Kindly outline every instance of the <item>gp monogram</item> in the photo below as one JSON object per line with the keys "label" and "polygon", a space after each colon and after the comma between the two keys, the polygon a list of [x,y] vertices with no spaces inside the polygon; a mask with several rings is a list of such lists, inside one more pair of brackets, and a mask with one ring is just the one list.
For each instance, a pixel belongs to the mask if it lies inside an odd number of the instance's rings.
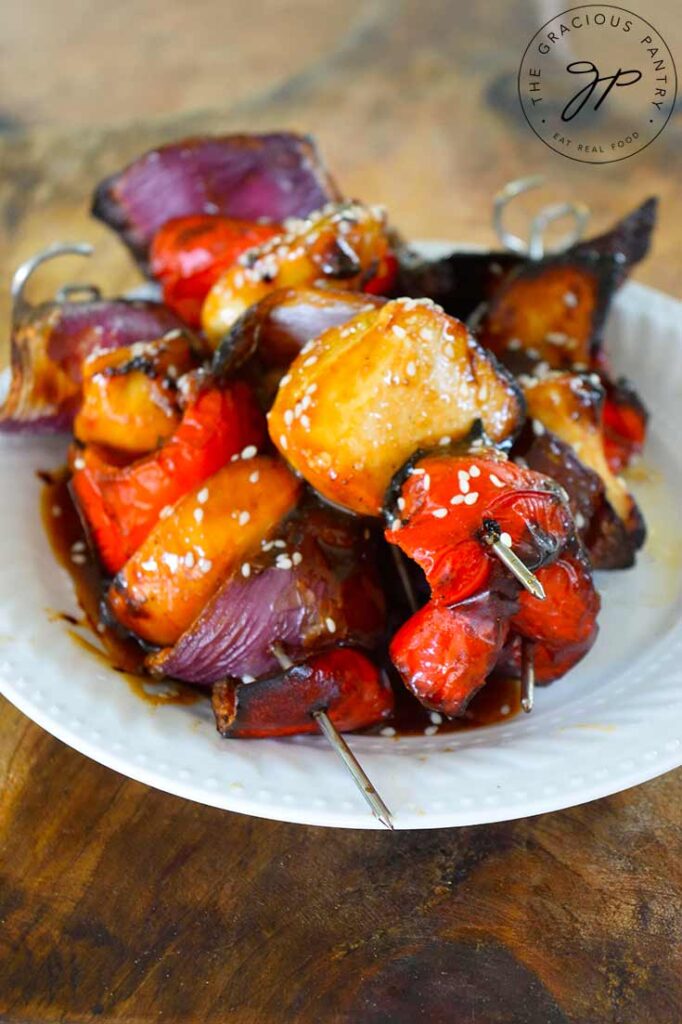
{"label": "gp monogram", "polygon": [[673,57],[663,38],[651,24],[632,12],[610,5],[586,5],[570,9],[554,17],[539,29],[528,44],[520,65],[518,79],[519,99],[528,124],[539,138],[553,150],[571,159],[591,163],[610,163],[632,156],[646,147],[661,133],[672,113],[676,99],[677,79]]}

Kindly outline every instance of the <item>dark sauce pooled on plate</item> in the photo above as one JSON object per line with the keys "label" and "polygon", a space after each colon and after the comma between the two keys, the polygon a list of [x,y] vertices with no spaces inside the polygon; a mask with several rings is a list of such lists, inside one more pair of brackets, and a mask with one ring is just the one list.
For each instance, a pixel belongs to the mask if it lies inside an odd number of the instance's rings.
{"label": "dark sauce pooled on plate", "polygon": [[[145,650],[131,637],[126,639],[100,618],[100,604],[105,585],[102,574],[88,544],[85,532],[68,487],[68,472],[64,470],[52,473],[40,472],[39,477],[44,483],[41,499],[41,512],[47,535],[56,559],[70,575],[83,616],[80,621],[69,613],[55,612],[55,616],[67,624],[69,634],[79,645],[121,674],[131,688],[142,699],[151,704],[190,704],[208,697],[208,691],[174,680],[153,681],[144,671]],[[417,736],[448,733],[477,728],[506,721],[520,711],[520,690],[518,680],[502,677],[492,677],[473,699],[463,716],[451,720],[433,715],[416,700],[398,680],[395,684],[395,711],[391,717],[366,732],[373,735]],[[92,630],[92,641],[81,631],[84,626]]]}

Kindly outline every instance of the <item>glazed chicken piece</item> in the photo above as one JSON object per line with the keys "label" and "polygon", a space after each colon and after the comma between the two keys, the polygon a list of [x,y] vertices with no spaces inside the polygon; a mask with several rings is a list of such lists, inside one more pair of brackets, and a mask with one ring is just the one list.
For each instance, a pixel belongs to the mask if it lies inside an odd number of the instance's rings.
{"label": "glazed chicken piece", "polygon": [[83,364],[82,400],[73,428],[75,438],[83,444],[96,444],[139,455],[150,451],[169,438],[179,426],[182,415],[181,397],[178,391],[178,379],[199,364],[200,348],[190,336],[178,331],[154,341],[141,342],[107,352],[94,352]]}
{"label": "glazed chicken piece", "polygon": [[331,286],[357,292],[369,286],[376,290],[376,277],[389,279],[392,256],[383,209],[353,202],[329,206],[306,220],[287,223],[286,233],[243,255],[235,265],[219,278],[207,296],[202,313],[202,325],[207,338],[215,346],[234,323],[248,308],[274,291],[282,288]]}
{"label": "glazed chicken piece", "polygon": [[[645,537],[644,522],[636,503],[623,480],[611,471],[605,453],[603,423],[604,388],[596,374],[576,374],[567,372],[547,373],[542,377],[522,377],[529,416],[534,424],[534,430],[540,434],[546,429],[572,448],[576,456],[599,476],[604,485],[606,499],[622,526],[619,538],[613,537],[609,545],[610,552],[601,556],[614,567],[619,560],[622,567],[633,564],[636,551],[643,545]],[[620,556],[613,548],[620,547]]]}
{"label": "glazed chicken piece", "polygon": [[514,379],[472,339],[465,327],[426,300],[396,300],[359,315],[341,327],[329,329],[302,349],[283,378],[268,420],[270,435],[284,457],[326,499],[359,514],[379,515],[393,474],[419,448],[466,437],[476,421],[481,419],[488,435],[496,442],[510,441],[523,424],[524,405]]}

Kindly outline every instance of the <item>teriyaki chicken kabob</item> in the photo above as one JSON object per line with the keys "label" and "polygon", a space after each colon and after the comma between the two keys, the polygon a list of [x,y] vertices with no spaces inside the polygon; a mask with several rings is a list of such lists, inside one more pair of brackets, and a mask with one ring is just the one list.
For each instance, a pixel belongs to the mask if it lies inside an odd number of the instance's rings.
{"label": "teriyaki chicken kabob", "polygon": [[224,737],[277,737],[325,730],[329,734],[390,726],[402,686],[438,721],[464,715],[473,696],[495,676],[519,678],[524,709],[532,708],[534,682],[548,684],[567,674],[595,644],[600,603],[591,570],[631,567],[646,535],[642,517],[620,474],[643,447],[648,415],[630,383],[613,379],[602,343],[604,322],[615,291],[648,249],[656,203],[650,199],[607,234],[538,259],[518,253],[456,253],[433,261],[415,255],[388,224],[383,209],[343,197],[308,138],[279,134],[187,140],[150,152],[98,186],[92,212],[118,232],[145,275],[157,283],[160,301],[102,298],[94,289],[77,296],[67,287],[54,301],[31,307],[23,296],[26,279],[38,262],[74,248],[55,246],[16,274],[11,379],[0,428],[16,432],[70,431],[69,488],[100,576],[99,635],[135,639],[141,671],[155,678],[179,680],[210,691],[218,729]]}

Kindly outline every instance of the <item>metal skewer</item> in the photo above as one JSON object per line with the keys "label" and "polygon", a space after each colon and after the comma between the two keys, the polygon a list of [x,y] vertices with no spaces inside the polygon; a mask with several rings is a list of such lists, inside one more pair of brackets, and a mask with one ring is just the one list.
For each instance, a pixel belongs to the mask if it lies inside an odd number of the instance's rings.
{"label": "metal skewer", "polygon": [[522,637],[521,642],[521,708],[525,713],[529,713],[533,710],[534,700],[535,679],[534,646],[532,642]]}
{"label": "metal skewer", "polygon": [[[546,254],[551,254],[563,251],[582,237],[590,216],[590,208],[581,201],[564,202],[543,207],[532,221],[528,241],[509,231],[504,224],[504,218],[508,205],[514,198],[543,184],[545,180],[544,175],[533,175],[510,182],[501,189],[494,198],[493,209],[493,226],[503,246],[507,249],[534,260],[540,259]],[[545,245],[543,235],[548,225],[566,217],[572,217],[574,222],[572,229],[552,247]]]}
{"label": "metal skewer", "polygon": [[486,525],[483,535],[484,541],[503,564],[526,590],[539,600],[544,600],[546,595],[542,584],[535,574],[530,571],[509,545],[504,543],[499,533]]}
{"label": "metal skewer", "polygon": [[[11,286],[11,294],[13,307],[12,312],[13,321],[15,322],[28,305],[24,296],[25,287],[33,272],[42,264],[59,256],[68,255],[91,256],[94,248],[88,243],[66,243],[56,242],[27,260],[18,267],[13,276]],[[82,291],[89,291],[93,297],[100,297],[99,290],[90,284],[82,286],[70,286]],[[63,301],[64,295],[58,295],[58,300]]]}
{"label": "metal skewer", "polygon": [[[339,758],[348,770],[355,783],[377,820],[387,828],[393,830],[392,814],[341,734],[337,730],[326,711],[319,710],[312,713],[313,718]],[[294,663],[279,644],[273,643],[270,649],[284,671],[291,669]]]}
{"label": "metal skewer", "polygon": [[391,544],[391,553],[407,600],[413,614],[420,608],[410,579],[405,564],[404,556],[401,550],[395,545]]}

